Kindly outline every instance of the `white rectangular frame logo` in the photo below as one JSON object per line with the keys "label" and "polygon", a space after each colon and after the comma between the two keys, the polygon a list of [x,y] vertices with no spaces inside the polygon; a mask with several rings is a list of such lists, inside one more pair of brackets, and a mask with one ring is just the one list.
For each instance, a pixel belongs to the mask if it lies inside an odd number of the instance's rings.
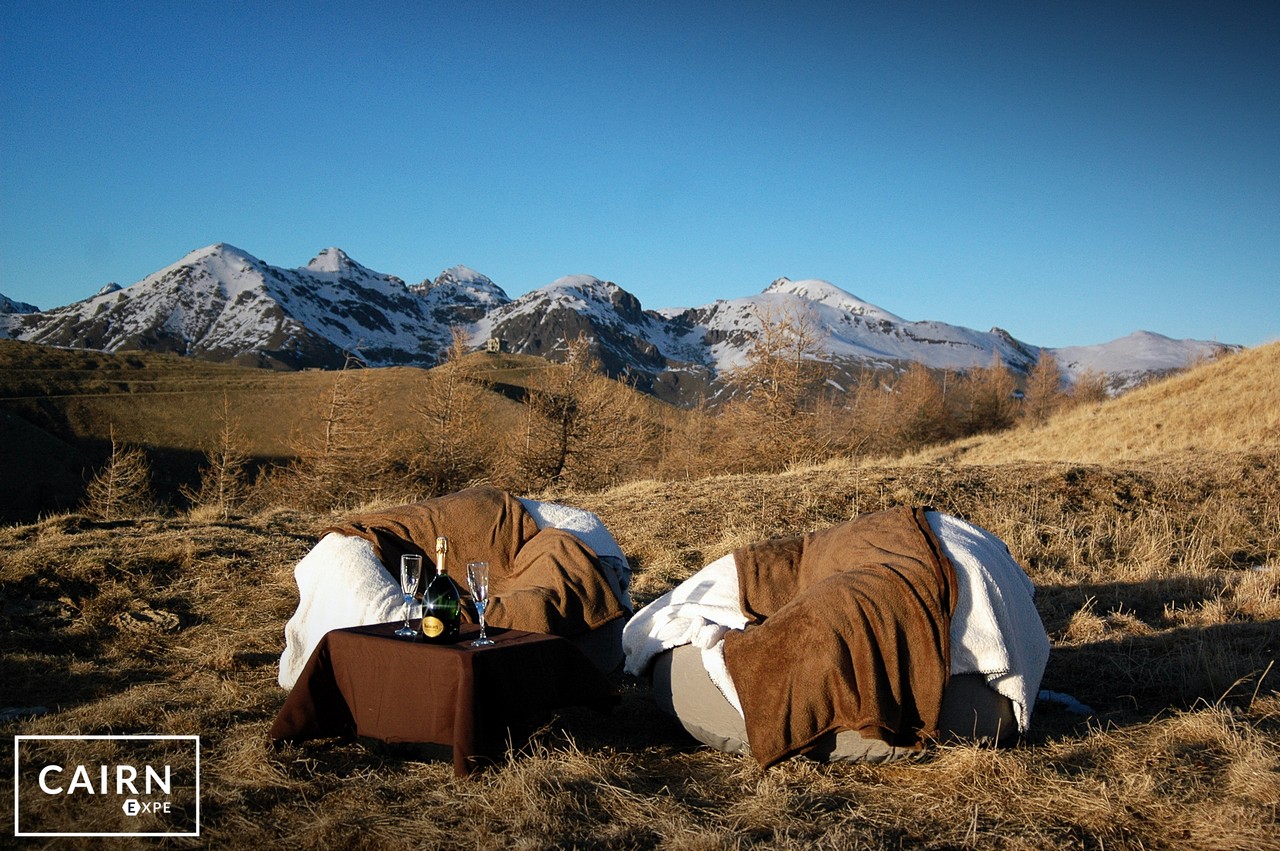
{"label": "white rectangular frame logo", "polygon": [[[66,735],[14,735],[14,837],[154,837],[161,836],[184,837],[199,837],[200,830],[200,737],[196,735],[107,734],[97,735],[89,734],[83,735],[70,734]],[[19,785],[20,781],[20,743],[24,740],[68,740],[72,741],[107,740],[191,741],[194,745],[195,765],[195,797],[194,832],[23,832],[19,831],[20,801]]]}

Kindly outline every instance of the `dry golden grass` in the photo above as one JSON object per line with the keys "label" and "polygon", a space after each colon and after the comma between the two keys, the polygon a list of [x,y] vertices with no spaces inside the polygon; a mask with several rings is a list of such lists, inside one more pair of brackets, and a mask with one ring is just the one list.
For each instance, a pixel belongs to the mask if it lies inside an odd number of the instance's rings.
{"label": "dry golden grass", "polygon": [[965,463],[996,463],[1012,460],[1044,461],[1068,460],[1087,463],[1121,463],[1185,452],[1199,453],[1236,452],[1280,444],[1280,342],[1273,342],[1196,368],[1097,405],[1079,407],[1038,427],[1027,425],[998,435],[984,435],[920,453],[918,460],[953,460]]}
{"label": "dry golden grass", "polygon": [[[333,740],[273,749],[265,734],[286,695],[275,683],[283,626],[298,602],[291,571],[328,517],[281,509],[225,519],[206,513],[105,522],[70,513],[0,528],[0,708],[45,706],[49,713],[4,721],[5,733],[188,733],[202,736],[204,832],[198,844],[218,847],[824,849],[895,848],[1280,849],[1280,441],[1268,427],[1229,450],[1215,443],[1238,426],[1174,418],[1176,411],[1219,408],[1226,420],[1247,419],[1240,408],[1198,399],[1220,396],[1218,380],[1256,387],[1263,420],[1279,407],[1273,347],[1238,356],[1102,407],[1089,421],[1095,461],[1067,441],[1078,413],[1050,423],[1036,461],[1007,448],[981,464],[980,447],[898,464],[831,463],[775,475],[724,476],[685,482],[635,482],[598,493],[545,492],[600,514],[635,567],[635,596],[644,603],[741,543],[825,526],[887,505],[924,503],[967,518],[1003,537],[1039,587],[1037,606],[1054,645],[1043,687],[1071,695],[1094,708],[1088,717],[1042,702],[1031,734],[1013,747],[938,746],[914,761],[886,766],[823,766],[795,760],[763,773],[753,762],[700,747],[655,707],[643,682],[621,678],[622,704],[609,716],[574,710],[555,717],[500,765],[458,781],[447,764],[409,760]],[[1166,431],[1191,430],[1159,452],[1129,455],[1123,426],[1105,426],[1112,416],[1148,422],[1162,410]],[[1247,366],[1270,375],[1232,377],[1227,369]],[[6,749],[0,772],[11,774],[12,750]]]}
{"label": "dry golden grass", "polygon": [[334,741],[271,749],[265,732],[285,696],[274,682],[284,623],[297,601],[291,571],[326,518],[281,510],[237,519],[151,518],[107,524],[72,514],[0,529],[4,705],[49,707],[52,713],[5,723],[9,733],[166,732],[202,736],[205,843],[221,846],[555,848],[993,848],[1273,848],[1280,793],[1280,673],[1271,668],[1280,649],[1280,453],[1226,456],[1198,466],[1185,462],[1112,467],[1054,464],[859,467],[833,464],[776,476],[723,477],[686,483],[636,483],[596,494],[548,494],[599,512],[636,566],[637,596],[650,599],[721,553],[761,536],[819,527],[890,504],[926,502],[970,518],[1005,537],[1040,587],[1039,608],[1055,645],[1044,687],[1072,695],[1096,709],[1088,719],[1042,703],[1032,736],[1012,748],[941,747],[906,765],[825,767],[797,761],[763,773],[752,762],[698,747],[653,705],[642,682],[625,680],[622,705],[611,716],[566,711],[499,766],[459,782],[445,764],[404,760]]}
{"label": "dry golden grass", "polygon": [[[217,441],[225,403],[245,438],[244,452],[256,458],[291,457],[298,433],[318,418],[339,373],[331,371],[278,372],[197,361],[176,356],[141,352],[118,354],[53,349],[28,343],[0,339],[0,397],[5,410],[14,412],[65,440],[104,440],[112,431],[123,443],[198,453]],[[359,385],[373,416],[399,428],[414,421],[413,408],[426,371],[411,366],[349,371],[346,379]],[[476,368],[489,381],[523,385],[532,371],[547,362],[532,357],[475,355]],[[497,405],[508,400],[493,393]]]}

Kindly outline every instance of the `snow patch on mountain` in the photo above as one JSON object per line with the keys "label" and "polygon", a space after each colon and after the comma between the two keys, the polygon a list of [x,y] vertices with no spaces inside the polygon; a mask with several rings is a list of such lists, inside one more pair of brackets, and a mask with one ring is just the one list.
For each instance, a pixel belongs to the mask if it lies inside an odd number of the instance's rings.
{"label": "snow patch on mountain", "polygon": [[1148,331],[1137,331],[1127,336],[1102,344],[1054,348],[1049,350],[1070,383],[1087,373],[1097,373],[1109,376],[1109,385],[1114,392],[1128,389],[1153,376],[1189,367],[1199,362],[1219,356],[1223,351],[1238,348],[1208,341],[1177,340]]}
{"label": "snow patch on mountain", "polygon": [[779,277],[764,290],[764,294],[777,293],[784,294],[788,293],[817,304],[823,304],[839,311],[865,317],[870,321],[880,321],[903,324],[906,320],[863,300],[824,280],[812,279],[793,281],[785,277]]}
{"label": "snow patch on mountain", "polygon": [[443,271],[434,279],[409,287],[409,291],[422,300],[425,310],[438,326],[449,329],[460,325],[465,333],[473,337],[473,324],[482,320],[490,311],[512,301],[506,292],[488,277],[467,266],[457,265]]}
{"label": "snow patch on mountain", "polygon": [[505,291],[485,275],[465,265],[456,265],[443,271],[432,281],[428,281],[411,288],[423,294],[428,293],[433,290],[445,290],[466,292],[479,299],[498,304],[509,302],[510,298]]}
{"label": "snow patch on mountain", "polygon": [[334,247],[330,247],[321,251],[304,267],[305,271],[319,274],[332,275],[354,274],[364,277],[372,275],[370,271],[354,261],[341,249]]}
{"label": "snow patch on mountain", "polygon": [[1177,340],[1148,331],[1137,331],[1125,337],[1103,344],[1055,348],[1051,350],[1062,368],[1074,371],[1091,370],[1110,373],[1130,369],[1164,369],[1171,365],[1188,366],[1197,360],[1215,356],[1222,347],[1217,343],[1191,340]]}
{"label": "snow patch on mountain", "polygon": [[780,277],[759,295],[727,300],[682,311],[664,311],[668,319],[684,330],[684,339],[701,340],[709,353],[709,365],[721,372],[745,366],[752,342],[758,337],[764,322],[793,321],[806,326],[833,361],[857,361],[873,367],[889,367],[901,362],[918,361],[932,368],[957,370],[990,365],[996,355],[1015,369],[1024,370],[1036,359],[1035,349],[1000,331],[982,332],[938,322],[910,322],[858,298],[823,280],[794,281]]}

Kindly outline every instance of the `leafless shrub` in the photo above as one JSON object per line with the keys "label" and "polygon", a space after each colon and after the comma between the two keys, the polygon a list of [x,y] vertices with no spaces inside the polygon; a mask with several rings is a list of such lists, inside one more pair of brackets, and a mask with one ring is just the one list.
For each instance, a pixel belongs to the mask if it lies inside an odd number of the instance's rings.
{"label": "leafless shrub", "polygon": [[526,392],[523,423],[506,445],[509,468],[506,476],[518,489],[537,490],[556,485],[592,489],[608,486],[636,473],[656,457],[657,425],[648,410],[648,403],[628,387],[604,378],[598,359],[591,353],[589,340],[582,336],[569,343],[565,364],[550,366],[532,380]]}
{"label": "leafless shrub", "polygon": [[1073,405],[1096,405],[1106,401],[1110,395],[1108,389],[1106,376],[1104,373],[1092,370],[1088,370],[1077,377],[1071,388],[1070,397]]}
{"label": "leafless shrub", "polygon": [[704,398],[689,410],[669,409],[665,411],[661,431],[661,449],[655,476],[664,479],[687,479],[699,478],[722,471],[725,465],[723,445],[724,434],[715,414],[708,407]]}
{"label": "leafless shrub", "polygon": [[150,464],[144,451],[138,447],[128,446],[116,440],[113,431],[111,442],[111,453],[106,463],[95,472],[87,487],[83,507],[86,513],[98,519],[109,521],[152,513],[158,506],[152,489]]}
{"label": "leafless shrub", "polygon": [[829,447],[823,443],[816,411],[830,368],[816,325],[809,316],[800,313],[779,316],[762,309],[757,314],[759,331],[745,365],[729,374],[729,383],[736,397],[721,414],[724,437],[722,441],[731,469],[776,471],[801,462],[810,462],[825,457]]}
{"label": "leafless shrub", "polygon": [[860,395],[859,406],[866,423],[866,432],[872,436],[867,449],[881,455],[898,456],[937,443],[954,434],[956,426],[948,408],[946,392],[942,381],[921,364],[912,364],[905,373],[891,383],[879,383]]}
{"label": "leafless shrub", "polygon": [[294,461],[262,483],[268,503],[316,509],[346,508],[380,499],[389,494],[401,495],[405,492],[407,475],[401,435],[393,427],[382,400],[373,394],[371,386],[361,379],[361,371],[349,360],[344,369],[335,373],[329,388],[317,406],[313,417],[294,441]]}
{"label": "leafless shrub", "polygon": [[199,488],[184,487],[181,492],[190,502],[194,509],[226,519],[245,502],[249,494],[249,456],[242,448],[244,440],[239,422],[232,416],[228,396],[224,393],[217,443],[206,449],[206,463],[200,472]]}
{"label": "leafless shrub", "polygon": [[426,493],[440,495],[492,476],[491,466],[498,450],[498,436],[491,426],[492,414],[488,393],[478,373],[468,360],[466,340],[460,329],[455,328],[445,363],[424,376],[421,401],[411,406],[418,419],[417,427],[407,441],[409,472],[412,479],[423,484]]}
{"label": "leafless shrub", "polygon": [[988,368],[975,368],[962,373],[951,402],[960,433],[964,435],[1001,431],[1012,426],[1016,420],[1015,381],[997,353]]}
{"label": "leafless shrub", "polygon": [[1040,424],[1046,421],[1063,406],[1068,399],[1062,387],[1063,382],[1060,368],[1052,354],[1043,348],[1035,365],[1028,376],[1023,404],[1023,416],[1033,424]]}

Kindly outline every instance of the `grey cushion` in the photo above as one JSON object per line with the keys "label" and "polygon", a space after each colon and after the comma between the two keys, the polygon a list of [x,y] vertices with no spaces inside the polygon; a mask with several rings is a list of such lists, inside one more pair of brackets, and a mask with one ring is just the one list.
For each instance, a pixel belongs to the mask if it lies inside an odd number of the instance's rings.
{"label": "grey cushion", "polygon": [[979,741],[997,743],[1011,738],[1017,733],[1017,724],[1012,701],[988,686],[982,674],[951,675],[942,703],[939,725],[943,741]]}
{"label": "grey cushion", "polygon": [[[700,649],[692,645],[684,645],[657,655],[652,668],[652,692],[658,706],[677,719],[694,738],[709,746],[728,753],[751,754],[744,721],[711,680],[702,663]],[[980,674],[952,676],[944,696],[940,725],[944,740],[998,740],[1012,734],[1017,729],[1011,701],[988,687]],[[864,738],[854,731],[842,730],[823,736],[808,755],[815,760],[831,762],[886,762],[912,755],[914,751],[893,746],[876,739]]]}

